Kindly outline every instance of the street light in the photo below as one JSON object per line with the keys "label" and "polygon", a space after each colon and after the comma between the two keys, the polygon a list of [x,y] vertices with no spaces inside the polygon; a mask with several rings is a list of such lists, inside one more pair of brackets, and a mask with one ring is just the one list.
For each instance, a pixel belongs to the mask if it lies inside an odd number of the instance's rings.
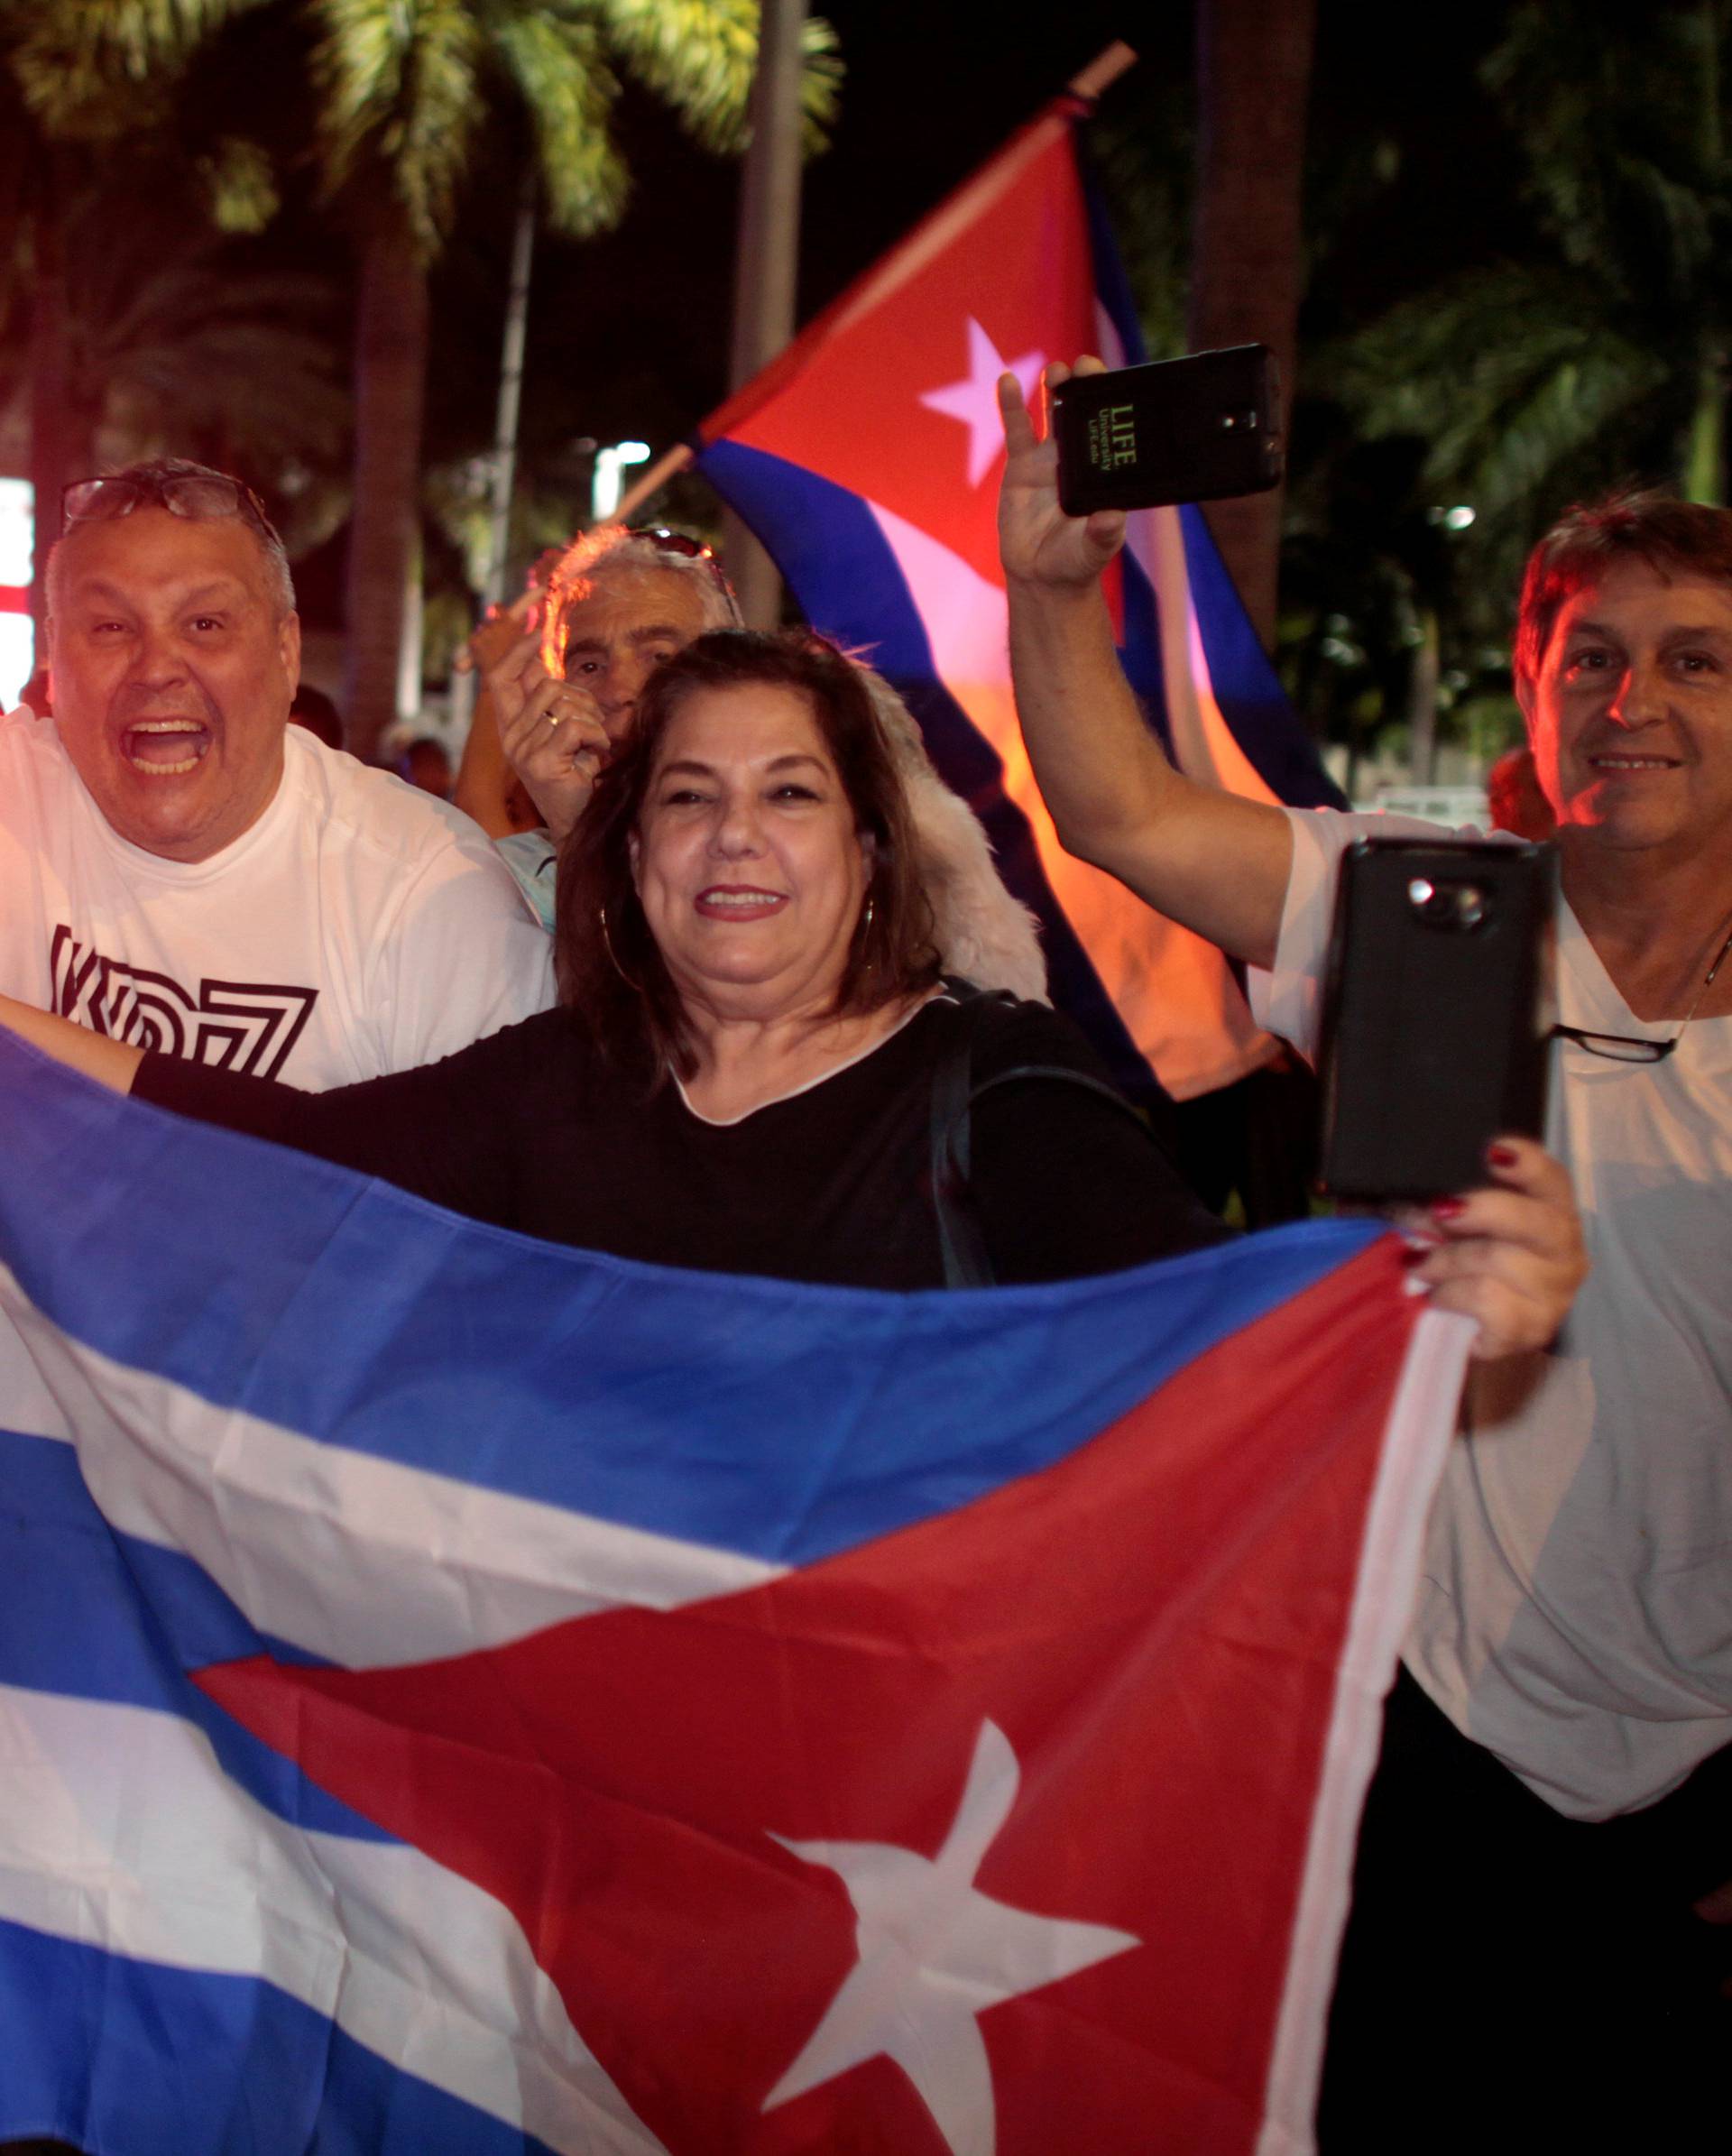
{"label": "street light", "polygon": [[640,441],[626,441],[596,449],[591,484],[592,521],[596,523],[606,522],[616,512],[623,493],[623,473],[628,467],[647,462],[651,455],[650,445]]}

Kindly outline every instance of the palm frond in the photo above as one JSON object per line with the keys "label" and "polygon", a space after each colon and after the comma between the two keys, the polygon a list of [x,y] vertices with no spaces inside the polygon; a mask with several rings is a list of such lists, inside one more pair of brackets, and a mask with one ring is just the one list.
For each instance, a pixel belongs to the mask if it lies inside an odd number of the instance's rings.
{"label": "palm frond", "polygon": [[604,27],[608,41],[640,81],[675,109],[701,141],[713,147],[735,148],[742,139],[758,47],[759,11],[757,0],[596,0],[593,11]]}
{"label": "palm frond", "polygon": [[210,217],[220,232],[246,235],[263,231],[275,215],[281,201],[271,158],[261,144],[241,137],[224,136],[196,161],[196,173]]}
{"label": "palm frond", "polygon": [[522,98],[534,127],[548,217],[557,229],[583,237],[605,229],[617,220],[624,206],[628,178],[612,138],[609,120],[620,89],[595,24],[541,9],[515,13],[493,24],[494,47]]}
{"label": "palm frond", "polygon": [[1355,419],[1355,438],[1364,443],[1413,441],[1418,454],[1415,502],[1471,503],[1477,521],[1460,540],[1457,613],[1473,634],[1502,633],[1502,608],[1488,596],[1512,588],[1533,536],[1569,497],[1599,493],[1632,471],[1648,468],[1682,417],[1678,356],[1621,323],[1607,292],[1598,309],[1585,304],[1580,277],[1557,266],[1506,263],[1455,277],[1397,307],[1349,339],[1316,353],[1306,372],[1309,390],[1340,399]]}
{"label": "palm frond", "polygon": [[327,186],[336,189],[351,178],[364,157],[388,173],[412,235],[426,253],[436,249],[448,219],[481,105],[478,74],[484,53],[483,32],[474,9],[459,0],[313,0],[321,29],[312,64],[324,97],[321,124]]}
{"label": "palm frond", "polygon": [[1482,64],[1481,78],[1519,136],[1527,170],[1525,193],[1565,257],[1596,277],[1615,273],[1628,290],[1661,293],[1685,291],[1711,263],[1717,224],[1727,209],[1727,178],[1720,149],[1718,103],[1721,9],[1662,5],[1646,8],[1638,36],[1608,35],[1604,6],[1587,0],[1529,0],[1513,11],[1504,37]]}
{"label": "palm frond", "polygon": [[[593,0],[610,42],[637,78],[677,111],[699,140],[714,149],[737,152],[748,139],[747,112],[757,59],[760,23],[759,0]],[[823,18],[808,18],[802,26],[802,97],[810,150],[822,146],[825,130],[834,116],[842,69],[834,31]]]}
{"label": "palm frond", "polygon": [[33,118],[50,134],[64,139],[97,141],[112,139],[162,115],[166,93],[192,53],[224,23],[262,4],[263,0],[16,0],[8,12],[19,26],[12,41],[11,65],[24,104]]}

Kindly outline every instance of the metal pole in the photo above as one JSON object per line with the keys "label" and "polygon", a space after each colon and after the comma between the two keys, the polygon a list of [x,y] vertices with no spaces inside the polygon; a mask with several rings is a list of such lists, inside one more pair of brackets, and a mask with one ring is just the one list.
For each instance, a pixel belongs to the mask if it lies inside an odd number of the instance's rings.
{"label": "metal pole", "polygon": [[[744,164],[737,249],[730,387],[737,389],[767,364],[792,338],[796,318],[802,145],[802,32],[806,11],[805,0],[762,0],[759,52],[751,105],[751,140]],[[754,627],[774,627],[780,615],[780,579],[771,560],[743,524],[730,511],[726,521],[725,556],[747,622]]]}
{"label": "metal pole", "polygon": [[536,226],[537,181],[534,162],[527,161],[522,177],[513,243],[510,290],[503,336],[492,479],[492,510],[488,566],[484,597],[489,605],[502,603],[509,551],[510,517],[513,493],[530,283]]}
{"label": "metal pole", "polygon": [[[483,593],[484,606],[496,606],[504,601],[527,322],[527,310],[537,216],[537,180],[532,158],[524,164],[514,230],[508,303],[504,325],[493,450],[491,457],[489,540]],[[467,733],[478,686],[474,671],[452,675],[450,703],[454,732]]]}

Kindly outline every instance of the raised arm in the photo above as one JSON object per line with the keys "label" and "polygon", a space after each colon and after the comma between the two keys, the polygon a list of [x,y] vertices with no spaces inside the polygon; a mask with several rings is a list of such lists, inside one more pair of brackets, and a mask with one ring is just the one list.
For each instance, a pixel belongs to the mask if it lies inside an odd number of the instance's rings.
{"label": "raised arm", "polygon": [[[1117,877],[1156,909],[1247,962],[1273,963],[1291,861],[1291,832],[1281,810],[1192,781],[1170,765],[1143,717],[1118,660],[1100,577],[1124,541],[1125,518],[1113,511],[1072,519],[1058,505],[1055,446],[1038,438],[1013,375],[999,382],[1008,453],[1000,505],[1000,546],[1009,602],[1010,651],[1018,710],[1035,774],[1065,849]],[[1050,387],[1067,378],[1069,369],[1048,369]],[[1098,371],[1101,362],[1082,359],[1078,372]]]}

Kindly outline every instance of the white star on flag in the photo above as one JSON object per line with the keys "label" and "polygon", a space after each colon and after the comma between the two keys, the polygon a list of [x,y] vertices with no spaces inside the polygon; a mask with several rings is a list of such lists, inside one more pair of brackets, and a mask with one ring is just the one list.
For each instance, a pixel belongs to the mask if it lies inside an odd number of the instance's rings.
{"label": "white star on flag", "polygon": [[1040,351],[1028,352],[1010,363],[1003,360],[991,338],[975,319],[968,318],[969,376],[920,396],[919,403],[961,421],[969,428],[968,484],[977,488],[988,474],[1003,446],[1002,425],[997,401],[997,381],[1007,371],[1014,373],[1026,401],[1031,395],[1046,360]]}
{"label": "white star on flag", "polygon": [[977,2018],[986,2008],[1063,1978],[1141,1943],[1135,1936],[1102,1925],[1029,1914],[981,1894],[972,1885],[979,1866],[1012,1810],[1019,1783],[1019,1764],[1003,1731],[984,1720],[956,1818],[935,1861],[889,1844],[774,1839],[806,1862],[833,1869],[843,1879],[856,1910],[858,1958],[806,2045],[765,2100],[766,2112],[881,2054],[900,2065],[926,2105],[954,2156],[993,2156],[996,2125],[991,2073]]}

